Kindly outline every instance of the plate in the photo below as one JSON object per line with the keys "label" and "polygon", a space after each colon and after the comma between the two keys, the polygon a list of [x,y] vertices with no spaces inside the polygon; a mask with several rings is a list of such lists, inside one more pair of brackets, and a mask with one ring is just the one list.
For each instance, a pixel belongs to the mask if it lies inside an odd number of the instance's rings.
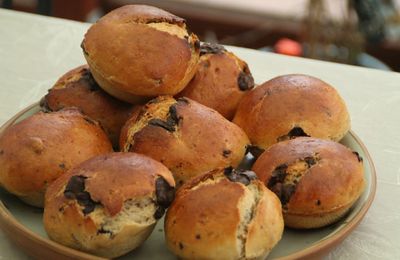
{"label": "plate", "polygon": [[[354,132],[350,131],[340,142],[363,156],[366,182],[366,188],[364,192],[346,216],[337,223],[324,228],[307,231],[300,231],[285,229],[282,239],[269,255],[268,259],[305,259],[316,258],[325,255],[342,241],[360,222],[368,210],[374,198],[376,187],[376,174],[372,160],[366,148]],[[42,222],[43,210],[26,205],[17,198],[0,188],[0,227],[8,237],[30,256],[40,259],[103,259],[98,257],[72,249],[66,247],[49,240],[45,232]],[[163,218],[157,224],[152,234],[144,244],[130,253],[119,259],[177,259],[167,249],[164,242],[163,225]],[[36,103],[24,109],[4,124],[0,129],[0,133],[9,126],[39,111],[39,105]]]}

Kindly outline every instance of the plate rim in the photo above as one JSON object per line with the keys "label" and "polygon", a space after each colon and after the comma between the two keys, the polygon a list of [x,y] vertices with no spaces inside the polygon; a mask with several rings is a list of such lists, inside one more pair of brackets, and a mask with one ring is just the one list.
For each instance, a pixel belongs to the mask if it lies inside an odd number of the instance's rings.
{"label": "plate rim", "polygon": [[[362,149],[367,159],[370,170],[370,192],[365,202],[361,207],[358,213],[354,216],[352,220],[331,236],[324,238],[315,244],[287,256],[276,258],[282,260],[294,259],[315,258],[325,255],[346,238],[360,223],[369,209],[375,197],[377,182],[376,170],[368,149],[358,136],[350,129],[348,133]],[[44,249],[53,251],[55,253],[61,254],[66,259],[74,258],[95,260],[104,258],[70,248],[43,237],[33,231],[19,222],[14,216],[6,207],[0,198],[0,227],[11,240],[22,248],[26,249],[21,240],[31,241],[41,245]],[[23,115],[33,109],[39,106],[39,102],[35,102],[20,111],[7,121],[0,127],[0,134]],[[24,249],[25,254],[32,255],[32,253]]]}

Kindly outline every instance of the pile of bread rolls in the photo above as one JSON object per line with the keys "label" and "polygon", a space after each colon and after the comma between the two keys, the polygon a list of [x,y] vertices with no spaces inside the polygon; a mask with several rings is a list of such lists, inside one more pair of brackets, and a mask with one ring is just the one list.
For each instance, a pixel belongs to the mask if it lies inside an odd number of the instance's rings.
{"label": "pile of bread rolls", "polygon": [[[246,63],[220,45],[200,42],[186,27],[185,20],[155,7],[140,5],[128,5],[110,12],[90,27],[83,40],[81,47],[88,64],[69,71],[59,79],[40,103],[42,111],[7,128],[0,137],[0,185],[32,206],[44,207],[44,225],[49,237],[60,244],[100,256],[114,258],[127,253],[142,244],[151,233],[156,223],[165,214],[165,241],[171,252],[183,259],[249,259],[266,257],[282,236],[284,227],[300,229],[318,228],[334,223],[347,212],[363,192],[365,184],[362,157],[338,142],[350,130],[350,118],[344,102],[335,89],[319,79],[305,75],[282,75],[255,87],[254,80]],[[241,167],[252,155],[255,161],[253,167]]]}

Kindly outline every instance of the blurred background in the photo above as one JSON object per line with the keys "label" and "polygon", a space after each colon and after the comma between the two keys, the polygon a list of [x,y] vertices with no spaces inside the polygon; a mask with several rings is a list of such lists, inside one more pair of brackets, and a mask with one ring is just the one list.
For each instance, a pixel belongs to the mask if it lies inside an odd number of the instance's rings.
{"label": "blurred background", "polygon": [[106,13],[123,5],[136,3],[154,5],[185,18],[190,29],[197,34],[202,41],[214,42],[257,49],[284,54],[356,65],[386,70],[400,71],[400,0],[267,0],[252,0],[240,1],[218,0],[166,0],[160,1],[106,0],[0,0],[0,7],[16,10],[87,22],[93,22]]}

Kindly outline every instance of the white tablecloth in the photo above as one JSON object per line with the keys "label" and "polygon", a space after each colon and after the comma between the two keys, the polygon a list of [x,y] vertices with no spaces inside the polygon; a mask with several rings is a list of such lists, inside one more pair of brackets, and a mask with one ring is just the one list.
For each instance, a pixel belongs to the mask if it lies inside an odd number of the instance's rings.
{"label": "white tablecloth", "polygon": [[[326,259],[400,259],[400,207],[397,203],[400,199],[400,74],[349,66],[265,53],[239,48],[229,48],[240,57],[247,61],[257,82],[261,83],[275,76],[288,73],[303,73],[316,76],[336,87],[347,103],[352,119],[352,128],[365,143],[374,161],[378,177],[378,188],[375,201],[364,219],[358,227],[343,243],[328,255]],[[28,105],[39,100],[47,91],[61,74],[74,67],[83,64],[84,60],[80,46],[83,36],[89,25],[70,21],[27,14],[0,9],[0,124]],[[0,230],[0,259],[22,259],[27,258]]]}

